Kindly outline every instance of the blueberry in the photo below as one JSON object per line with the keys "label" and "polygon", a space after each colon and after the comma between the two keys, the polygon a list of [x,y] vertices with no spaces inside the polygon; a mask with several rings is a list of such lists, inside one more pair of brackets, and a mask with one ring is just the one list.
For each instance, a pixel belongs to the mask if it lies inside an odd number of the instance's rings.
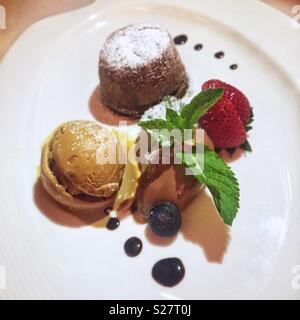
{"label": "blueberry", "polygon": [[150,211],[149,219],[149,223],[152,230],[156,235],[163,237],[170,237],[176,234],[180,228],[181,224],[181,213],[179,209],[173,204],[168,202],[160,202],[155,204]]}

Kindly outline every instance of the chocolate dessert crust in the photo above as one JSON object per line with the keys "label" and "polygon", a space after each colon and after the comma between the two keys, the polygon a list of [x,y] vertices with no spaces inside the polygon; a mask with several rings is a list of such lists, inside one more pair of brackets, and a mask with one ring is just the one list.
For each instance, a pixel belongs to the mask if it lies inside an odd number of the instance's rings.
{"label": "chocolate dessert crust", "polygon": [[[134,117],[139,117],[150,107],[160,102],[162,98],[169,95],[173,95],[180,99],[184,95],[188,87],[188,78],[184,66],[181,61],[179,54],[170,35],[163,29],[160,31],[167,33],[168,43],[161,50],[149,57],[141,59],[140,63],[130,64],[126,61],[118,60],[117,63],[112,63],[112,59],[109,54],[112,49],[107,49],[108,45],[104,44],[104,49],[100,52],[99,71],[100,83],[102,102],[116,112]],[[106,41],[108,43],[115,41],[120,37],[126,35],[126,29],[133,26],[119,30],[110,35]],[[146,25],[144,28],[159,28],[156,26]]]}

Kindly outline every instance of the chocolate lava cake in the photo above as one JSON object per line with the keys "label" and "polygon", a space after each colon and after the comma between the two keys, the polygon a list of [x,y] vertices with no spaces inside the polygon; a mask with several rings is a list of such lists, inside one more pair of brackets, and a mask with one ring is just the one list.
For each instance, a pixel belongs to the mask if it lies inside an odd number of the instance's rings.
{"label": "chocolate lava cake", "polygon": [[102,103],[119,113],[134,117],[138,117],[142,115],[145,110],[159,102],[164,97],[170,95],[180,98],[185,94],[188,86],[188,80],[186,72],[172,38],[168,32],[159,25],[143,24],[134,24],[116,31],[107,38],[100,53],[99,70],[101,94]]}

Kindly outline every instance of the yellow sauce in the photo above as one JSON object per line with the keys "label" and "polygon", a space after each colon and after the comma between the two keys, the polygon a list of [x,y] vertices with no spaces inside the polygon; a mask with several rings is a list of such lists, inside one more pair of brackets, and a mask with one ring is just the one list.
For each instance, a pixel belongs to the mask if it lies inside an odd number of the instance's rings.
{"label": "yellow sauce", "polygon": [[[137,162],[130,162],[128,161],[125,168],[121,185],[119,189],[113,206],[113,210],[117,210],[126,202],[133,199],[135,195],[138,185],[138,183],[141,173],[139,168]],[[135,139],[128,137],[127,133],[115,132],[115,133],[124,149],[127,148],[127,155],[132,146],[135,144]]]}
{"label": "yellow sauce", "polygon": [[106,216],[108,217],[105,217],[97,221],[91,225],[92,227],[99,228],[105,228],[109,219],[110,219],[110,216]]}

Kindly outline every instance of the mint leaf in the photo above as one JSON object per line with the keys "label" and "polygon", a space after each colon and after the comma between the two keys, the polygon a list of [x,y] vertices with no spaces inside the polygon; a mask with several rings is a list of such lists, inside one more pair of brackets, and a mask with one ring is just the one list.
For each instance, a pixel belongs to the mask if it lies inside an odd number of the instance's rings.
{"label": "mint leaf", "polygon": [[184,119],[186,123],[189,128],[193,126],[222,96],[224,92],[224,88],[219,88],[215,89],[211,89],[205,90],[201,92],[192,99],[191,102],[183,107],[180,114],[183,119]]}
{"label": "mint leaf", "polygon": [[164,147],[171,146],[172,142],[170,138],[171,131],[174,129],[179,129],[183,137],[185,127],[185,123],[183,118],[173,109],[166,107],[166,120],[162,119],[153,119],[145,121],[141,121],[137,124],[144,129],[149,133]]}
{"label": "mint leaf", "polygon": [[160,143],[162,147],[166,147],[171,146],[171,142],[169,136],[169,130],[171,130],[166,120],[160,119],[154,119],[146,121],[141,121],[137,124],[144,129],[150,134]]}
{"label": "mint leaf", "polygon": [[166,108],[166,117],[167,125],[170,130],[175,129],[180,129],[183,133],[183,131],[185,128],[185,122],[183,118],[174,110],[170,108]]}
{"label": "mint leaf", "polygon": [[204,149],[204,167],[200,166],[202,162],[200,157],[201,155],[196,153],[194,149],[192,153],[184,153],[180,152],[175,155],[182,160],[183,164],[191,170],[199,182],[205,184],[211,192],[213,199],[221,217],[226,224],[232,225],[234,219],[239,208],[239,184],[231,168],[212,150],[205,146]]}

